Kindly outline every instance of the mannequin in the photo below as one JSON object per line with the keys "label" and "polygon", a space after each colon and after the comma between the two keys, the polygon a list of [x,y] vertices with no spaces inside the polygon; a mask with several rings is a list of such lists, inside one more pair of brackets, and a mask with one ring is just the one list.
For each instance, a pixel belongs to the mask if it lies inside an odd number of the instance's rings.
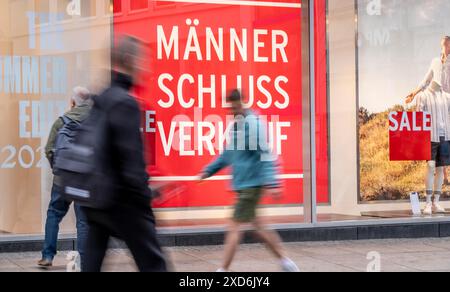
{"label": "mannequin", "polygon": [[418,88],[406,98],[406,103],[411,103],[417,96],[416,107],[416,111],[425,111],[431,113],[432,119],[431,146],[432,150],[432,159],[427,162],[427,170],[425,183],[427,203],[423,213],[425,215],[431,215],[434,213],[446,213],[445,209],[440,204],[440,198],[444,181],[444,177],[445,167],[450,165],[450,120],[449,116],[450,102],[450,74],[449,74],[450,37],[447,36],[442,39],[441,44],[442,52],[440,58],[433,59],[429,70],[425,78]]}
{"label": "mannequin", "polygon": [[[442,87],[443,91],[449,94],[450,94],[450,59],[448,54],[443,53],[443,58],[444,56],[443,62],[444,66],[443,70],[443,74],[442,79],[443,77],[443,83]],[[448,169],[444,167],[444,184],[446,185],[450,185],[450,183],[448,177]],[[444,46],[448,45],[449,40],[450,36],[448,36],[443,38],[443,42],[447,42],[447,44],[444,43]]]}

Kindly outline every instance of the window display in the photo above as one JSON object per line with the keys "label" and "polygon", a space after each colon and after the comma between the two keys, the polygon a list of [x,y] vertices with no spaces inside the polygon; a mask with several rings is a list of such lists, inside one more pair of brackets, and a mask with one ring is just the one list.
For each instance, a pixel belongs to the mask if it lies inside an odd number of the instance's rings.
{"label": "window display", "polygon": [[[229,192],[229,172],[222,172],[200,186],[196,182],[196,176],[206,164],[223,151],[224,143],[227,139],[232,119],[227,113],[230,105],[226,100],[226,92],[234,88],[242,89],[245,107],[253,109],[264,122],[270,147],[276,155],[281,170],[279,177],[284,183],[284,197],[279,201],[264,197],[264,204],[270,206],[298,206],[303,203],[303,190],[302,125],[301,118],[302,108],[301,9],[300,1],[255,2],[242,4],[224,3],[199,4],[192,0],[192,3],[175,3],[163,13],[157,9],[149,9],[138,14],[125,14],[114,17],[114,35],[116,39],[125,34],[133,34],[144,40],[149,46],[148,55],[152,68],[144,78],[149,81],[138,91],[145,118],[144,133],[148,147],[147,159],[153,163],[149,167],[153,182],[170,182],[175,190],[155,203],[155,207],[164,209],[173,208],[188,208],[231,206],[235,199]],[[320,202],[327,203],[327,194],[319,197]],[[327,160],[317,162],[326,167]],[[221,14],[219,18],[212,15]]]}
{"label": "window display", "polygon": [[[443,15],[450,7],[448,1],[407,1],[382,0],[384,1],[358,1],[358,94],[359,114],[360,202],[409,199],[409,192],[418,192],[430,202],[430,195],[435,194],[438,203],[444,182],[444,197],[448,196],[448,180],[444,180],[445,167],[448,163],[447,149],[449,117],[448,97],[445,92],[448,81],[448,40],[445,36],[449,34],[449,19]],[[389,160],[387,137],[388,114],[393,111],[408,111],[413,110],[431,113],[432,157],[433,162],[410,161],[394,162]],[[437,203],[434,209],[440,212],[446,211]],[[432,206],[427,206],[425,214],[429,214]]]}
{"label": "window display", "polygon": [[[333,214],[333,221],[391,219],[407,220],[413,216],[412,208],[414,204],[412,194],[420,194],[423,219],[445,218],[449,186],[446,178],[447,150],[446,126],[449,122],[449,110],[445,88],[448,64],[446,51],[449,22],[443,14],[450,4],[445,1],[411,1],[389,0],[327,0],[325,9],[320,10],[316,16],[316,33],[320,32],[319,22],[326,31],[326,39],[321,41],[326,46],[326,83],[328,108],[319,110],[316,115],[328,115],[330,174],[330,204],[317,206],[319,222],[327,221],[327,214]],[[320,50],[316,50],[316,61],[321,59]],[[316,83],[316,91],[321,86]]]}
{"label": "window display", "polygon": [[[233,119],[226,93],[237,88],[242,95],[244,108],[256,113],[266,131],[263,136],[272,153],[283,187],[283,197],[262,196],[260,213],[275,223],[305,224],[344,221],[348,224],[383,219],[409,220],[411,216],[411,194],[420,194],[423,219],[446,219],[450,189],[448,174],[450,162],[450,19],[445,15],[450,9],[448,0],[309,0],[214,1],[170,0],[6,0],[0,2],[0,122],[3,127],[0,141],[0,234],[42,234],[51,196],[53,174],[44,152],[52,124],[69,109],[74,88],[85,88],[94,94],[99,94],[110,80],[110,49],[122,35],[134,35],[145,43],[145,56],[139,60],[141,82],[131,90],[140,105],[143,137],[150,184],[165,188],[153,203],[160,227],[224,226],[237,200],[230,187],[231,173],[225,169],[199,185],[198,173],[223,152],[233,130]],[[62,233],[75,232],[75,219],[72,212],[62,223]]]}
{"label": "window display", "polygon": [[[70,99],[76,86],[87,86],[94,92],[103,86],[108,78],[103,72],[109,68],[109,50],[111,34],[110,21],[104,11],[94,9],[97,1],[20,0],[20,1],[0,1],[0,111],[2,130],[0,141],[0,183],[2,187],[0,194],[0,232],[7,234],[39,234],[43,232],[47,208],[49,204],[52,181],[50,166],[45,157],[44,150],[51,127],[55,120],[70,108]],[[60,229],[64,232],[74,231],[74,218],[68,218]],[[70,14],[75,13],[78,4],[82,4],[79,17]]]}

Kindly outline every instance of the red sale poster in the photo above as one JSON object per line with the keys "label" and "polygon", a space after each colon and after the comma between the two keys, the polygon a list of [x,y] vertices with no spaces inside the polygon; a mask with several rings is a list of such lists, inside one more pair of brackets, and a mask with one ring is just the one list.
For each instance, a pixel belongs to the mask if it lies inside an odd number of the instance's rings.
{"label": "red sale poster", "polygon": [[[282,1],[145,1],[123,1],[115,0],[114,39],[126,34],[137,36],[147,44],[146,55],[141,64],[147,72],[142,76],[145,86],[136,90],[136,95],[141,104],[143,112],[143,130],[145,139],[148,168],[154,182],[171,182],[175,186],[171,192],[155,203],[155,207],[162,208],[227,206],[234,202],[234,196],[231,192],[229,170],[225,170],[203,184],[196,183],[196,175],[208,164],[218,157],[223,149],[228,127],[233,123],[225,97],[228,91],[235,88],[242,89],[246,106],[266,121],[270,145],[277,156],[280,167],[279,176],[284,186],[284,198],[279,202],[266,197],[264,204],[303,204],[302,87],[302,69],[301,32],[302,12],[300,0]],[[327,124],[326,115],[318,116],[319,130],[317,134],[322,144],[318,148],[318,162],[320,189],[317,203],[328,203],[328,163]],[[323,54],[318,53],[318,58],[325,57],[325,33],[316,39],[317,47]],[[318,92],[318,107],[326,108],[326,88]],[[326,67],[320,67],[318,74],[320,86],[326,87]],[[317,15],[317,25],[325,25],[325,10],[322,4],[323,12]],[[327,65],[321,58],[318,65]]]}
{"label": "red sale poster", "polygon": [[421,112],[391,112],[389,115],[389,138],[390,160],[393,161],[410,161],[431,160],[431,116],[429,113]]}

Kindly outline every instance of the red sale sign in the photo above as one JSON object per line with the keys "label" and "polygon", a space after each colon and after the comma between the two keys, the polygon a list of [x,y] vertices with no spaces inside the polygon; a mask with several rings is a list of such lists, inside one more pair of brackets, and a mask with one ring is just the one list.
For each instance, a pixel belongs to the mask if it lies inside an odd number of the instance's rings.
{"label": "red sale sign", "polygon": [[[125,34],[134,35],[145,41],[148,47],[143,65],[146,69],[145,86],[136,92],[143,111],[143,129],[147,152],[148,169],[155,183],[172,182],[174,187],[155,207],[166,208],[187,207],[227,206],[234,202],[234,196],[230,194],[230,170],[225,170],[203,184],[198,185],[196,175],[223,152],[233,120],[225,94],[231,89],[238,88],[242,90],[246,107],[257,113],[266,126],[269,144],[281,167],[279,177],[284,183],[284,197],[281,202],[266,198],[264,204],[303,204],[302,101],[301,6],[299,1],[242,1],[213,1],[207,4],[194,1],[150,1],[151,7],[134,12],[125,10],[129,1],[115,1],[115,9],[120,6],[121,12],[115,10],[114,33],[116,37]],[[321,183],[326,186],[328,160],[326,139],[322,139],[321,163],[318,167],[325,178],[321,178]],[[327,203],[328,193],[319,197],[319,203]],[[327,125],[325,117],[319,123]],[[317,134],[328,137],[326,131]]]}
{"label": "red sale sign", "polygon": [[389,137],[390,161],[408,161],[431,160],[431,114],[424,112],[391,112],[389,115]]}

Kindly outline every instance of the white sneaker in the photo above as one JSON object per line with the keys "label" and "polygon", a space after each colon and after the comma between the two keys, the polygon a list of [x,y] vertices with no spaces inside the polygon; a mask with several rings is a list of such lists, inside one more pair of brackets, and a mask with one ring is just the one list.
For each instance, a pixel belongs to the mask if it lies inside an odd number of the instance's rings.
{"label": "white sneaker", "polygon": [[227,272],[225,269],[221,268],[217,270],[216,273],[223,273]]}
{"label": "white sneaker", "polygon": [[424,210],[423,211],[423,215],[431,216],[433,211],[433,204],[431,203],[427,203],[427,204]]}
{"label": "white sneaker", "polygon": [[433,213],[439,214],[443,214],[446,213],[445,207],[444,209],[439,203],[434,203],[432,209]]}
{"label": "white sneaker", "polygon": [[282,270],[285,272],[300,272],[299,268],[298,267],[291,259],[286,258],[281,261]]}

